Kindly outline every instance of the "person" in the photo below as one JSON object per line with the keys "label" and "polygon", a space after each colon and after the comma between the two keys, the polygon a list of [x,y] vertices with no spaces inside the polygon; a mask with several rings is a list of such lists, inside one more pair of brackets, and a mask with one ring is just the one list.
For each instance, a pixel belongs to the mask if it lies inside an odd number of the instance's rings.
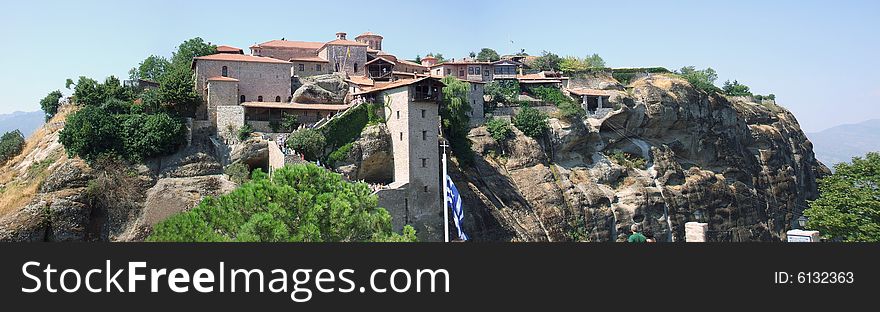
{"label": "person", "polygon": [[647,242],[652,243],[656,242],[656,240],[653,231],[649,230],[651,229],[646,229],[643,231],[646,241]]}
{"label": "person", "polygon": [[642,243],[646,242],[646,237],[640,232],[640,228],[638,224],[634,224],[631,226],[631,230],[632,234],[628,237],[627,242],[632,243]]}

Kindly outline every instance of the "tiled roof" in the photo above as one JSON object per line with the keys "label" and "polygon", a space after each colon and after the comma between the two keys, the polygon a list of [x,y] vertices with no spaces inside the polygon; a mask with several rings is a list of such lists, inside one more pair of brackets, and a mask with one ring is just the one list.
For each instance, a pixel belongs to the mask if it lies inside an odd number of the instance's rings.
{"label": "tiled roof", "polygon": [[348,78],[347,77],[346,81],[362,86],[373,86],[375,82],[371,79],[363,76],[352,76]]}
{"label": "tiled roof", "polygon": [[226,52],[227,53],[231,53],[229,52],[236,53],[242,52],[242,49],[235,47],[223,45],[220,45],[216,47],[217,52],[222,53]]}
{"label": "tiled roof", "polygon": [[239,80],[234,78],[221,76],[214,76],[216,77],[211,77],[206,80],[211,81],[221,81],[234,82],[238,82]]}
{"label": "tiled roof", "polygon": [[419,67],[426,68],[428,68],[427,67],[421,64],[413,62],[406,60],[398,60],[398,63],[406,64],[406,65]]}
{"label": "tiled roof", "polygon": [[198,57],[194,57],[194,62],[198,60],[230,61],[247,62],[272,63],[286,64],[290,64],[290,62],[267,57],[263,57],[250,55],[237,54],[221,53],[211,55]]}
{"label": "tiled roof", "polygon": [[310,110],[337,111],[346,109],[350,107],[350,105],[342,104],[312,104],[276,102],[242,102],[241,106],[252,108],[272,108],[287,109]]}
{"label": "tiled roof", "polygon": [[368,65],[381,60],[382,61],[389,63],[393,65],[397,65],[396,64],[395,62],[385,58],[381,57],[377,57],[365,63],[364,65]]}
{"label": "tiled roof", "polygon": [[329,61],[321,58],[317,56],[308,56],[304,57],[299,57],[291,58],[290,60],[291,62],[295,61],[304,62],[316,62],[329,63]]}
{"label": "tiled roof", "polygon": [[603,90],[596,89],[582,88],[576,88],[572,89],[569,89],[569,93],[570,92],[577,95],[584,96],[584,95],[589,96],[610,96],[611,94],[610,92]]}
{"label": "tiled roof", "polygon": [[349,40],[341,39],[335,39],[337,40],[330,41],[321,46],[321,47],[328,45],[339,45],[358,46],[363,46],[365,47],[369,45],[367,44]]}
{"label": "tiled roof", "polygon": [[364,36],[376,36],[380,38],[384,38],[382,36],[368,31],[369,32],[366,32],[357,36],[356,38]]}
{"label": "tiled roof", "polygon": [[278,40],[274,40],[254,45],[250,48],[258,47],[267,48],[290,48],[311,49],[316,50],[322,47],[325,43],[317,42],[296,41]]}
{"label": "tiled roof", "polygon": [[[375,87],[363,90],[364,91],[356,92],[353,95],[367,94],[379,91],[388,90],[412,84],[428,79],[438,79],[434,77],[421,77],[423,78],[411,79],[403,79],[391,82],[376,82]],[[443,84],[439,80],[437,82]]]}

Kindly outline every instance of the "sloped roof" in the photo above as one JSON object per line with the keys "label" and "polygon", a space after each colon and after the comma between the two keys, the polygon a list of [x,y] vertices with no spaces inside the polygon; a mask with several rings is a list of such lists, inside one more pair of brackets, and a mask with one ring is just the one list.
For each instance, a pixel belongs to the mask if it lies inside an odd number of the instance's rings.
{"label": "sloped roof", "polygon": [[287,109],[310,110],[337,111],[343,110],[349,108],[351,105],[341,104],[309,104],[290,102],[292,103],[276,102],[242,102],[241,106],[252,108],[268,108]]}
{"label": "sloped roof", "polygon": [[220,45],[216,47],[217,52],[220,53],[241,53],[244,51],[240,48],[224,45]]}
{"label": "sloped roof", "polygon": [[234,78],[221,76],[214,76],[216,77],[211,77],[206,80],[211,81],[219,81],[234,82],[238,82],[239,80]]}
{"label": "sloped roof", "polygon": [[421,77],[423,78],[409,79],[403,79],[395,81],[383,83],[381,82],[376,82],[375,87],[363,90],[364,91],[356,92],[353,95],[367,94],[385,90],[388,90],[417,83],[428,79],[432,79],[437,80],[438,83],[443,84],[437,78],[433,77]]}
{"label": "sloped roof", "polygon": [[365,65],[369,65],[376,62],[381,61],[394,65],[396,65],[396,63],[395,62],[382,57],[377,57],[365,63]]}
{"label": "sloped roof", "polygon": [[609,92],[604,90],[585,88],[575,88],[567,90],[571,93],[581,96],[609,96],[612,94]]}
{"label": "sloped roof", "polygon": [[368,32],[363,33],[359,35],[356,37],[354,38],[357,38],[365,36],[375,36],[381,38],[385,38],[381,36],[381,35],[373,33],[368,31]]}
{"label": "sloped roof", "polygon": [[265,48],[292,48],[309,49],[316,50],[322,47],[325,43],[317,42],[296,41],[280,40],[273,40],[258,44],[251,47],[252,48],[258,47]]}
{"label": "sloped roof", "polygon": [[290,62],[268,57],[264,57],[249,55],[237,54],[221,53],[216,54],[197,57],[194,58],[194,63],[198,60],[230,61],[245,62],[271,63],[286,64],[290,64]]}

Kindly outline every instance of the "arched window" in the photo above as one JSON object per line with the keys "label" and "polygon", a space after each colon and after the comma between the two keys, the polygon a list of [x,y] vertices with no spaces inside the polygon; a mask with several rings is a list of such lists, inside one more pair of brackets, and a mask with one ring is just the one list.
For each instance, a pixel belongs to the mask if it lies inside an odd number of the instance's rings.
{"label": "arched window", "polygon": [[245,95],[241,95],[240,98],[240,103],[244,103],[246,100],[246,99]]}
{"label": "arched window", "polygon": [[224,77],[228,77],[228,70],[227,66],[223,66],[221,70],[221,75]]}
{"label": "arched window", "polygon": [[280,96],[276,96],[275,101],[276,102],[281,102],[281,98]]}
{"label": "arched window", "polygon": [[259,102],[263,102],[263,98],[262,96],[258,96],[258,97],[257,101]]}

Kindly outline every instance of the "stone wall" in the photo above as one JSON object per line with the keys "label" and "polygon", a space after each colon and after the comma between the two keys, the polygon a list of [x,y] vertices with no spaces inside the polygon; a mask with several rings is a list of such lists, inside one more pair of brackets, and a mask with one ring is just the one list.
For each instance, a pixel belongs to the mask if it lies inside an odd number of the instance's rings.
{"label": "stone wall", "polygon": [[[237,130],[244,125],[244,107],[237,105],[232,106],[218,106],[216,112],[217,117],[216,128],[219,136],[229,139],[234,139],[237,135]],[[230,127],[236,131],[236,133],[229,133]]]}
{"label": "stone wall", "polygon": [[329,63],[325,62],[313,62],[297,61],[293,61],[293,66],[291,70],[291,76],[304,77],[312,76],[331,73],[331,67]]}
{"label": "stone wall", "polygon": [[207,99],[207,79],[221,75],[223,66],[227,66],[228,77],[238,79],[238,94],[245,96],[245,101],[256,101],[260,95],[266,101],[273,101],[278,96],[285,100],[292,94],[290,78],[292,63],[273,63],[206,60],[199,60],[196,64],[196,87],[202,97]]}
{"label": "stone wall", "polygon": [[207,82],[207,110],[208,120],[215,124],[216,120],[216,108],[219,106],[229,106],[238,104],[238,82],[232,81],[213,80]]}
{"label": "stone wall", "polygon": [[287,61],[293,58],[304,57],[309,57],[316,56],[318,52],[314,49],[308,48],[293,48],[289,47],[285,48],[277,48],[261,47],[259,48],[252,48],[253,55],[260,56],[270,57],[275,58],[281,60]]}
{"label": "stone wall", "polygon": [[330,71],[336,71],[336,64],[339,64],[338,72],[345,72],[353,76],[362,76],[366,70],[364,65],[367,61],[366,46],[336,45],[328,45],[319,51],[319,57],[329,61]]}
{"label": "stone wall", "polygon": [[480,126],[485,122],[484,111],[484,89],[485,85],[478,83],[470,83],[470,91],[468,100],[471,105],[470,121],[469,124],[472,127]]}

